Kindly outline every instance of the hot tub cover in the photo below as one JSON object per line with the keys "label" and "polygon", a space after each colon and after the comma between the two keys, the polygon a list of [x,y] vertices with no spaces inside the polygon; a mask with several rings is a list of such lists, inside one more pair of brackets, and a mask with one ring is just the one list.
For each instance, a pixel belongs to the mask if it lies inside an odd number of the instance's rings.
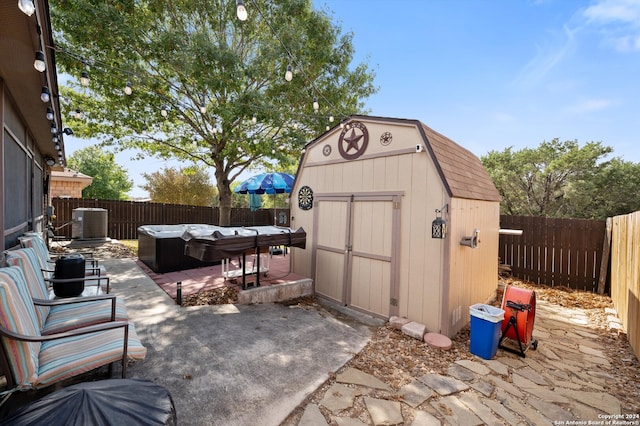
{"label": "hot tub cover", "polygon": [[201,261],[213,262],[239,255],[253,249],[272,246],[283,246],[306,248],[306,232],[301,228],[294,230],[286,227],[268,226],[242,227],[225,227],[209,226],[208,228],[190,229],[185,231],[182,237],[186,242],[185,249],[186,254]]}

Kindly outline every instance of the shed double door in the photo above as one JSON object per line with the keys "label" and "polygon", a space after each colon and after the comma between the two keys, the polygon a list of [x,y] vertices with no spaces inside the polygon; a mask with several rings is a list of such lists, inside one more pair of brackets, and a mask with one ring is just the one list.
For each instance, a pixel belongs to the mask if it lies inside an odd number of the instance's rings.
{"label": "shed double door", "polygon": [[359,196],[337,197],[316,198],[314,229],[315,233],[314,243],[315,259],[315,289],[317,293],[345,305],[379,316],[386,317],[397,314],[397,244],[396,240],[399,228],[399,196]]}

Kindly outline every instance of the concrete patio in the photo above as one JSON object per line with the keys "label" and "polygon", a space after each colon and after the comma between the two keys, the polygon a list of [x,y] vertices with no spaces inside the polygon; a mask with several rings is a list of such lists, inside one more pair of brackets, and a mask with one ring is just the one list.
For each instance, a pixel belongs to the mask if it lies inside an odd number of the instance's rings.
{"label": "concrete patio", "polygon": [[180,307],[143,272],[133,259],[110,259],[103,262],[112,278],[113,293],[125,299],[129,315],[149,353],[144,361],[132,364],[128,371],[128,377],[152,380],[167,387],[174,398],[179,424],[200,425],[250,425],[258,421],[262,425],[278,425],[311,393],[328,379],[330,373],[338,370],[366,344],[371,334],[370,328],[354,320],[338,320],[323,310],[272,303],[265,304]]}

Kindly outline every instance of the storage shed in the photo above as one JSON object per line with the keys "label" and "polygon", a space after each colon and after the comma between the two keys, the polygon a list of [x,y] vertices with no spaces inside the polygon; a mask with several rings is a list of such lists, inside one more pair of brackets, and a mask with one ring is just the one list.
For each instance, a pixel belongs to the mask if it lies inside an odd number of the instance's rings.
{"label": "storage shed", "polygon": [[[469,322],[469,306],[494,298],[497,286],[499,211],[500,195],[477,156],[417,120],[361,116],[353,116],[307,144],[300,162],[291,196],[291,227],[307,229],[307,250],[292,250],[292,269],[296,274],[313,277],[316,295],[379,317],[402,316],[426,325],[429,331],[452,336]],[[443,231],[443,238],[438,238],[437,231]]]}

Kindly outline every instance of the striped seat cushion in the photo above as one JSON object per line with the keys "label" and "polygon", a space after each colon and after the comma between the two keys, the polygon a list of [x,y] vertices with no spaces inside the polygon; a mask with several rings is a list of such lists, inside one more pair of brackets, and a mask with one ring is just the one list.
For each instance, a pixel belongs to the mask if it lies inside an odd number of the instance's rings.
{"label": "striped seat cushion", "polygon": [[[60,305],[52,307],[41,331],[42,334],[49,334],[58,333],[75,328],[110,321],[111,315],[111,300],[104,300],[102,301],[94,301],[79,303]],[[128,317],[124,301],[120,298],[116,298],[116,307],[115,320],[127,321]]]}
{"label": "striped seat cushion", "polygon": [[[120,329],[106,331],[45,342],[43,343],[40,351],[38,377],[35,387],[40,388],[113,362],[117,362],[122,358],[124,330]],[[147,350],[140,342],[135,331],[133,324],[129,323],[129,332],[127,358],[135,360],[140,360],[145,358]]]}
{"label": "striped seat cushion", "polygon": [[[37,316],[26,286],[15,284],[20,281],[25,281],[20,267],[11,266],[0,269],[0,324],[3,328],[22,335],[35,336],[40,336]],[[7,338],[3,336],[2,343],[6,352],[15,382],[18,388],[27,388],[37,380],[39,365],[39,354],[41,346],[40,342],[25,342]]]}
{"label": "striped seat cushion", "polygon": [[[25,280],[24,285],[28,287],[32,299],[49,300],[49,292],[43,276],[39,268],[38,256],[33,248],[21,248],[23,249],[10,250],[6,252],[6,262],[8,265],[20,267],[24,275]],[[49,307],[41,306],[36,306],[36,310],[39,320],[39,328],[42,329],[49,314]]]}
{"label": "striped seat cushion", "polygon": [[[111,317],[111,300],[105,300],[82,303],[59,305],[51,307],[35,305],[36,312],[38,316],[40,330],[42,334],[53,334],[79,327],[110,321]],[[27,282],[17,282],[19,286],[28,287],[33,299],[42,299],[46,300],[50,298],[43,276],[37,269],[38,265],[35,252],[31,247],[6,251],[6,260],[9,265],[21,267]],[[116,299],[116,320],[127,320],[128,318],[124,300]]]}
{"label": "striped seat cushion", "polygon": [[49,263],[50,257],[45,241],[41,237],[37,236],[25,236],[20,238],[20,245],[24,248],[30,248],[34,249],[37,255],[38,260],[41,270],[47,270],[51,268]]}

